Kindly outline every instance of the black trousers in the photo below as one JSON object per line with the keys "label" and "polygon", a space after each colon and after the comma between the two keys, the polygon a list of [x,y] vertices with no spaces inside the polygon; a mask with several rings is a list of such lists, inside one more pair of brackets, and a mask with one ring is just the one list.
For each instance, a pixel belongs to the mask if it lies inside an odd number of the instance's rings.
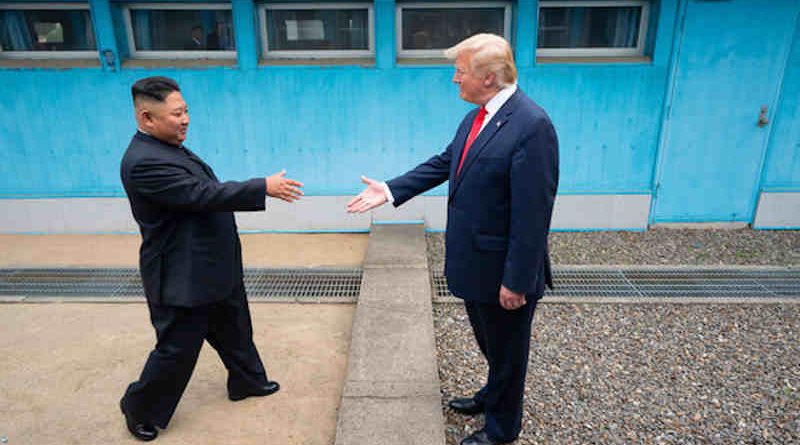
{"label": "black trousers", "polygon": [[149,303],[150,319],[156,331],[157,344],[149,356],[138,380],[129,385],[122,401],[128,411],[139,420],[148,421],[161,428],[166,428],[189,381],[204,341],[208,342],[218,353],[228,372],[227,388],[229,393],[240,394],[267,384],[267,375],[252,338],[252,324],[244,287],[241,283],[230,297],[222,301],[198,307],[189,308],[158,305]]}
{"label": "black trousers", "polygon": [[497,303],[483,303],[465,300],[465,305],[479,348],[488,361],[489,371],[486,385],[474,395],[475,399],[484,403],[485,424],[484,428],[489,436],[499,441],[508,442],[515,440],[521,432],[524,393],[533,317],[537,303],[536,299],[529,297],[526,305],[516,310],[505,310]]}

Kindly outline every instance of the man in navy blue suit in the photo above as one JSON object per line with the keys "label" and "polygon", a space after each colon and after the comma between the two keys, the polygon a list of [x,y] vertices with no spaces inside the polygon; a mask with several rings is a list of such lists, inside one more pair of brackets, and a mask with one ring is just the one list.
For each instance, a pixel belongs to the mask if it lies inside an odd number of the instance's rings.
{"label": "man in navy blue suit", "polygon": [[499,444],[513,441],[520,435],[523,407],[523,397],[533,315],[537,302],[543,295],[545,285],[552,286],[547,240],[558,181],[558,144],[555,131],[547,114],[518,88],[516,70],[511,49],[506,39],[490,34],[477,34],[444,51],[447,57],[455,60],[454,83],[459,84],[461,99],[479,106],[466,115],[448,148],[410,171],[384,183],[361,177],[367,188],[347,204],[347,211],[361,213],[390,202],[397,206],[449,179],[445,274],[452,294],[463,299],[478,345],[489,364],[487,384],[474,395],[448,401],[452,409],[465,415],[485,413],[485,426],[462,440],[461,445]]}
{"label": "man in navy blue suit", "polygon": [[188,108],[176,81],[163,77],[150,77],[137,81],[131,88],[138,128],[121,162],[121,178],[142,237],[140,253],[140,269],[151,320],[156,332],[157,343],[147,360],[138,380],[129,385],[120,403],[129,432],[142,441],[154,440],[158,434],[156,427],[166,428],[188,383],[204,341],[216,349],[228,372],[227,389],[229,398],[234,401],[253,396],[265,396],[279,391],[279,383],[269,380],[253,340],[251,319],[243,282],[241,247],[233,212],[264,210],[266,196],[293,202],[302,196],[301,183],[285,177],[285,171],[269,176],[240,181],[220,182],[210,167],[184,145],[189,123]]}

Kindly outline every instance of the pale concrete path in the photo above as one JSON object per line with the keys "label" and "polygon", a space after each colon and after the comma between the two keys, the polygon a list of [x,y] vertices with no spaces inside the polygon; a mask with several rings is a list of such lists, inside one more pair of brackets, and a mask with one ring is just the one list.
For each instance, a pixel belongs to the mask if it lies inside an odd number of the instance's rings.
{"label": "pale concrete path", "polygon": [[[138,267],[138,252],[141,237],[137,234],[129,235],[16,235],[0,234],[0,267]],[[322,266],[351,267],[360,267],[366,252],[370,235],[364,234],[246,234],[240,235],[243,247],[243,259],[245,267],[318,267]]]}
{"label": "pale concrete path", "polygon": [[[155,340],[144,304],[0,304],[0,438],[6,437],[8,445],[115,444],[139,443],[126,431],[118,402],[127,384],[136,378]],[[212,348],[204,347],[190,384],[169,426],[154,443],[195,445],[240,444],[332,445],[334,439],[338,409],[344,383],[354,306],[346,304],[251,304],[255,340],[270,375],[281,383],[282,391],[272,396],[233,403],[226,399],[225,370]],[[0,235],[0,267],[80,266],[85,267],[136,267],[139,235]],[[365,234],[339,234],[307,235],[262,234],[242,236],[246,267],[289,267],[312,266],[357,267],[362,263],[369,237]]]}
{"label": "pale concrete path", "polygon": [[425,235],[423,225],[378,225],[372,227],[369,246],[363,266],[363,278],[353,328],[346,381],[339,414],[335,445],[444,445],[445,441],[433,322],[430,277],[427,260]]}

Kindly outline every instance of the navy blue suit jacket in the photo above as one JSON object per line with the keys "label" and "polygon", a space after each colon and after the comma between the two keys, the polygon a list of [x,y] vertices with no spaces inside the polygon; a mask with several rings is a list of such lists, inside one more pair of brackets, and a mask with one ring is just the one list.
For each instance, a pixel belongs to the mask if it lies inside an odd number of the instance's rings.
{"label": "navy blue suit jacket", "polygon": [[138,132],[133,138],[121,162],[121,178],[142,236],[140,252],[140,269],[146,297],[150,303],[172,306],[193,307],[207,304],[227,298],[242,284],[243,276],[240,242],[238,236],[233,211],[252,211],[265,209],[266,184],[264,178],[256,178],[242,182],[219,182],[210,167],[188,149],[167,144],[151,136]]}
{"label": "navy blue suit jacket", "polygon": [[460,173],[456,174],[463,147],[478,109],[471,110],[461,123],[453,140],[445,150],[405,174],[387,182],[394,198],[394,205],[398,206],[415,196],[440,184],[449,179],[445,272],[450,290],[455,295],[466,300],[498,303],[501,284],[513,291],[526,294],[529,298],[538,299],[543,295],[545,283],[552,286],[547,240],[558,181],[558,144],[556,134],[547,113],[518,89],[488,122],[470,148]]}

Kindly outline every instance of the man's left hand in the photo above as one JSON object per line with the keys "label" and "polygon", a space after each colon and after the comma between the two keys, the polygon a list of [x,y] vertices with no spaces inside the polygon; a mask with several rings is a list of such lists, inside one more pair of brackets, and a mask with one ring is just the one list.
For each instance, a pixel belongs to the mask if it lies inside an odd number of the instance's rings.
{"label": "man's left hand", "polygon": [[499,297],[500,304],[504,309],[509,310],[515,310],[520,308],[526,304],[525,294],[519,293],[514,292],[502,285],[501,286]]}

